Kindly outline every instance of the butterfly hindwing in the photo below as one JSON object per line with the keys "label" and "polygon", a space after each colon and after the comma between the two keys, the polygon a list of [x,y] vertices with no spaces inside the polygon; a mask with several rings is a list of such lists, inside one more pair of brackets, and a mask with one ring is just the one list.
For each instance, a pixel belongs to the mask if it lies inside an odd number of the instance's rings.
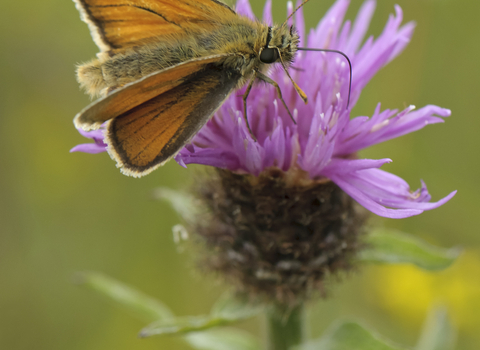
{"label": "butterfly hindwing", "polygon": [[121,167],[124,174],[135,176],[145,175],[164,163],[176,154],[200,129],[220,106],[237,84],[242,75],[234,71],[210,63],[200,70],[184,79],[182,83],[137,106],[108,122],[106,139],[109,153],[117,162],[117,166]]}
{"label": "butterfly hindwing", "polygon": [[231,54],[225,54],[223,55],[217,55],[190,60],[165,69],[149,75],[114,91],[108,95],[94,102],[78,113],[74,119],[75,126],[79,129],[88,130],[98,129],[106,121],[122,114],[147,101],[191,79],[192,75],[201,70],[211,63],[217,63]]}
{"label": "butterfly hindwing", "polygon": [[172,34],[182,35],[203,30],[211,30],[220,23],[227,21],[236,15],[232,9],[218,0],[73,0],[81,14],[82,20],[88,24],[94,40],[102,52],[113,50],[118,50],[160,39]]}

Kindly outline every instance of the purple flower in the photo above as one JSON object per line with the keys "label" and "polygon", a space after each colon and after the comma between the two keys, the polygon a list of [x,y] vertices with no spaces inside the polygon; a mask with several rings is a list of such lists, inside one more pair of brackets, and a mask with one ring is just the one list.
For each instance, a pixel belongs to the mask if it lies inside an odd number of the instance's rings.
{"label": "purple flower", "polygon": [[[430,105],[417,110],[411,106],[402,111],[382,109],[379,103],[371,117],[360,116],[350,119],[350,111],[357,101],[363,88],[378,70],[395,58],[407,45],[413,32],[414,24],[408,23],[402,26],[402,11],[399,5],[395,7],[395,15],[391,15],[381,35],[377,38],[370,37],[362,44],[366,32],[376,4],[373,0],[366,1],[353,22],[343,20],[349,4],[349,0],[337,0],[318,25],[306,37],[302,8],[294,16],[296,26],[301,38],[300,46],[340,50],[350,58],[353,68],[350,106],[347,110],[347,102],[349,79],[349,65],[340,54],[299,51],[290,73],[309,98],[309,103],[305,105],[280,67],[271,71],[269,76],[279,84],[286,103],[293,112],[297,125],[293,123],[284,107],[278,99],[274,87],[261,84],[252,87],[247,103],[249,122],[258,142],[253,141],[244,122],[242,95],[246,88],[233,93],[212,118],[195,137],[174,159],[181,165],[196,163],[227,169],[239,173],[258,175],[267,168],[277,167],[286,172],[301,170],[310,180],[328,178],[363,206],[377,215],[392,218],[406,218],[440,206],[456,195],[454,191],[438,202],[429,202],[431,198],[424,183],[419,190],[412,192],[404,180],[379,168],[391,159],[358,159],[357,152],[367,147],[420,129],[429,124],[438,123],[451,114],[449,110]],[[239,0],[236,8],[237,12],[253,19],[254,15],[247,0]],[[272,23],[271,0],[267,0],[262,20]]]}
{"label": "purple flower", "polygon": [[94,154],[104,152],[106,151],[107,144],[103,142],[104,138],[104,131],[103,129],[91,131],[88,132],[78,128],[79,133],[83,136],[94,140],[94,143],[90,143],[82,144],[76,146],[71,149],[70,152],[82,152]]}

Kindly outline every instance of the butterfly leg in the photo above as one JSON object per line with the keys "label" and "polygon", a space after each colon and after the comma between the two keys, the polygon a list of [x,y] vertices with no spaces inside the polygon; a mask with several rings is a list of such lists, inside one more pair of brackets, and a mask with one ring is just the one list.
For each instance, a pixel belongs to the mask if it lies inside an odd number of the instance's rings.
{"label": "butterfly leg", "polygon": [[245,122],[251,136],[256,143],[257,140],[250,127],[247,116],[247,99],[252,87],[258,73],[256,70],[254,73],[254,75],[250,81],[245,92],[243,96],[244,114]]}
{"label": "butterfly leg", "polygon": [[290,66],[290,70],[291,69],[296,71],[305,72],[305,69],[300,68],[292,66]]}
{"label": "butterfly leg", "polygon": [[281,90],[279,86],[276,82],[260,72],[256,72],[256,77],[261,80],[269,84],[273,85],[276,89],[279,98],[283,104],[294,124],[297,124],[287,105],[282,96]]}

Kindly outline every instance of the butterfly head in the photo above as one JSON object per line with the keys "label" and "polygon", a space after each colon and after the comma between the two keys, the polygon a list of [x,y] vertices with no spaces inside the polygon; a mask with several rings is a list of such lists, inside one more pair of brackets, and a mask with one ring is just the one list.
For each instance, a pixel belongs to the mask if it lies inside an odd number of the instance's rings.
{"label": "butterfly head", "polygon": [[287,65],[292,62],[298,46],[299,38],[298,34],[293,26],[288,27],[283,25],[282,26],[268,27],[267,35],[263,47],[260,48],[259,54],[259,58],[262,63],[269,64],[280,62]]}
{"label": "butterfly head", "polygon": [[286,74],[291,81],[295,89],[304,102],[307,103],[307,96],[297,84],[293,80],[288,71],[288,67],[293,61],[295,54],[298,50],[299,36],[294,26],[287,27],[287,20],[284,24],[278,27],[268,27],[268,31],[266,37],[265,44],[260,48],[258,56],[260,62],[264,64],[281,63],[282,66]]}

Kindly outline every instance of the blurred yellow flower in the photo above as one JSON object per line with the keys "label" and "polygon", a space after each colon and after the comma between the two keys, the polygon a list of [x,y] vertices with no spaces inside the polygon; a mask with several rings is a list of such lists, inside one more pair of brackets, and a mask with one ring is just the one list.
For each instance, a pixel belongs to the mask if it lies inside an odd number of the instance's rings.
{"label": "blurred yellow flower", "polygon": [[369,277],[372,281],[373,289],[372,297],[398,320],[407,326],[418,325],[423,321],[432,304],[445,304],[448,309],[455,327],[462,331],[479,338],[480,320],[480,252],[471,250],[462,254],[456,263],[445,271],[436,272],[426,271],[411,265],[383,266],[373,269]]}

